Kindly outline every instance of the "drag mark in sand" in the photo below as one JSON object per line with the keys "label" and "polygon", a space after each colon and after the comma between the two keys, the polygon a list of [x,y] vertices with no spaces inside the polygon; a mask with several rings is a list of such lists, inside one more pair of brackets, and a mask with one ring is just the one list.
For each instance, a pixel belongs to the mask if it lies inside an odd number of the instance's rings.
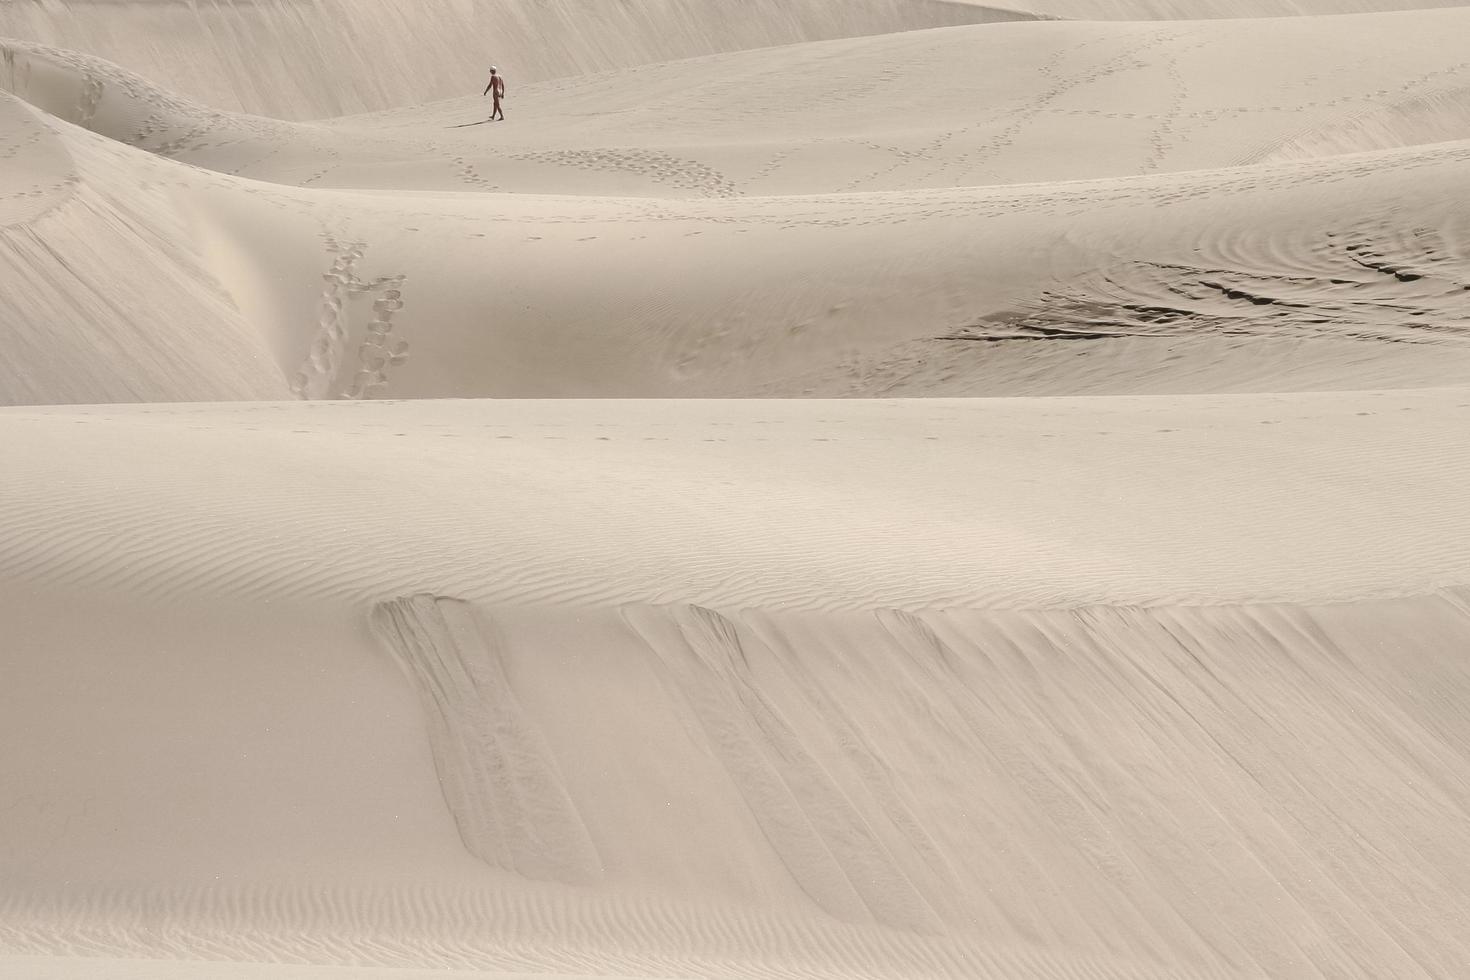
{"label": "drag mark in sand", "polygon": [[[638,605],[624,608],[623,617],[673,677],[717,756],[788,872],[819,907],[836,918],[937,934],[942,920],[901,866],[917,862],[896,860],[849,794],[803,742],[803,738],[754,680],[745,645],[762,642],[716,611],[688,604],[668,607]],[[467,849],[491,865],[536,879],[579,884],[600,880],[603,865],[550,748],[512,689],[500,641],[485,611],[461,600],[421,594],[378,604],[370,618],[374,632],[413,681],[427,710],[432,750],[443,793]],[[860,760],[859,771],[872,775],[882,768],[876,757]],[[848,755],[864,751],[847,733]],[[893,818],[896,800],[886,800],[888,816]],[[904,823],[918,830],[911,814]],[[933,867],[932,853],[921,860]]]}
{"label": "drag mark in sand", "polygon": [[623,609],[625,620],[659,656],[690,703],[711,744],[785,867],[807,895],[829,914],[847,921],[875,921],[896,928],[939,931],[939,918],[838,783],[802,743],[802,738],[755,682],[744,644],[758,640],[742,638],[737,625],[716,611],[693,605],[662,607],[638,605]]}
{"label": "drag mark in sand", "polygon": [[548,744],[527,716],[511,686],[492,626],[464,601],[421,594],[378,604],[370,620],[375,633],[413,682],[425,707],[433,756],[444,796],[466,849],[487,864],[534,879],[581,885],[601,878],[601,862],[582,818],[570,797]]}

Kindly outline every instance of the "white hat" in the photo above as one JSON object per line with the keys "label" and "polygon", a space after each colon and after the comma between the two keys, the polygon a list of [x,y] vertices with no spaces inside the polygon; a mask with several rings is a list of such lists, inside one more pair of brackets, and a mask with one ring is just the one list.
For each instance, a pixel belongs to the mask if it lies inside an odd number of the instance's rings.
{"label": "white hat", "polygon": [[491,66],[489,71],[494,72],[498,70],[495,66]]}

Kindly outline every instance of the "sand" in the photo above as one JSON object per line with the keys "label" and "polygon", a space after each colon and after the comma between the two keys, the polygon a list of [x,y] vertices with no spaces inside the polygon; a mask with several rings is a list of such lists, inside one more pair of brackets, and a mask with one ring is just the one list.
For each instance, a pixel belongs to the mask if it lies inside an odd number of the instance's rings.
{"label": "sand", "polygon": [[[1470,9],[1351,3],[755,3],[559,3],[159,4],[124,1],[0,8],[0,563],[0,976],[391,978],[1450,977],[1467,974],[1470,642],[1470,304],[1470,114],[1463,49]],[[485,58],[507,71],[506,122],[486,123]]]}

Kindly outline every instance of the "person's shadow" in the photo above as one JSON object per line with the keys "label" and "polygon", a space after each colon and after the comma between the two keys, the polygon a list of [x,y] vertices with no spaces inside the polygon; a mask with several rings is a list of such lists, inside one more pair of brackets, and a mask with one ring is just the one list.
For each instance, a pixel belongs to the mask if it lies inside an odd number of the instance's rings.
{"label": "person's shadow", "polygon": [[479,121],[451,126],[446,128],[463,128],[485,124],[491,120],[487,119],[485,120],[479,120]]}

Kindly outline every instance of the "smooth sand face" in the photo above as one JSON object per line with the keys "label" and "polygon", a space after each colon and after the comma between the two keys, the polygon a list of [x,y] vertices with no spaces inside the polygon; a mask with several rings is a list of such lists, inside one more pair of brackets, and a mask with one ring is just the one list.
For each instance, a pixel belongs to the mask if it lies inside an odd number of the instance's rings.
{"label": "smooth sand face", "polygon": [[[1386,10],[1396,4],[1093,3],[1006,10],[955,3],[625,4],[290,4],[271,2],[192,9],[157,4],[4,5],[0,41],[0,786],[0,976],[381,978],[1444,977],[1467,975],[1470,642],[1469,121],[1463,47],[1470,9]],[[506,70],[506,123],[477,96],[486,56]],[[495,27],[503,52],[464,42]]]}

